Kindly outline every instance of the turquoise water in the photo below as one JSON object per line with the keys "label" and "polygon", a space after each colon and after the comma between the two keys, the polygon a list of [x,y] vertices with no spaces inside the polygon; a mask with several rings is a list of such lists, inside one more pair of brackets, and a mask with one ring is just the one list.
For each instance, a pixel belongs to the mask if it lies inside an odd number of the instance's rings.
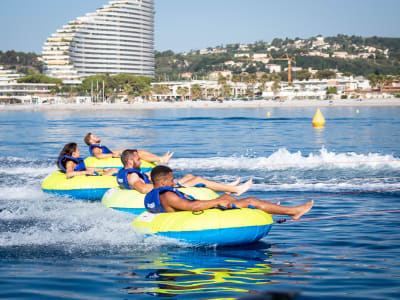
{"label": "turquoise water", "polygon": [[[310,124],[316,108],[147,110],[139,111],[59,111],[0,112],[0,298],[13,299],[129,299],[162,297],[194,299],[237,298],[270,291],[299,292],[298,299],[400,299],[400,213],[366,214],[372,212],[400,210],[400,107],[342,108],[328,107],[321,110],[328,122],[324,129],[314,129]],[[170,165],[178,176],[191,173],[227,183],[240,176],[243,182],[253,177],[255,185],[244,195],[279,201],[284,205],[296,205],[314,198],[314,207],[304,218],[314,218],[355,214],[361,215],[275,224],[267,237],[252,245],[222,248],[194,248],[173,240],[142,236],[131,231],[132,215],[104,208],[99,202],[80,201],[44,194],[40,186],[44,178],[56,169],[55,161],[63,144],[74,141],[79,143],[83,157],[88,154],[82,138],[90,130],[100,136],[104,144],[114,149],[141,148],[160,154],[169,150],[176,151]],[[273,216],[278,221],[283,216]]]}

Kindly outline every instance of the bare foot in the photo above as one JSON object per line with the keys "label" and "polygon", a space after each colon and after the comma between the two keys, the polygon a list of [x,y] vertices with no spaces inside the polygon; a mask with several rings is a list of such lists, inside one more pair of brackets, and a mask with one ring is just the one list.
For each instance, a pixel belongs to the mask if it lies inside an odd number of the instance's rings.
{"label": "bare foot", "polygon": [[296,213],[291,216],[294,219],[298,219],[303,215],[306,213],[312,208],[313,204],[313,200],[310,201],[305,203],[301,205],[295,207],[296,211]]}
{"label": "bare foot", "polygon": [[174,152],[172,152],[170,153],[169,151],[166,153],[162,156],[161,155],[160,162],[162,164],[167,164],[174,154]]}
{"label": "bare foot", "polygon": [[235,193],[234,194],[234,195],[239,196],[248,190],[251,186],[253,182],[251,178],[250,180],[245,183],[241,185],[236,186],[236,188],[237,188]]}
{"label": "bare foot", "polygon": [[236,186],[238,185],[241,179],[239,176],[235,181],[232,182],[227,184],[227,185]]}

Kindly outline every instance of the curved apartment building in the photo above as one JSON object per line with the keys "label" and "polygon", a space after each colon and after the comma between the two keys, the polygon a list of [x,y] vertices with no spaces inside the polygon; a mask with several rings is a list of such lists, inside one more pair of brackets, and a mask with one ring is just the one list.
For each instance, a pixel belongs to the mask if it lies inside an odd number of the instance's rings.
{"label": "curved apartment building", "polygon": [[79,84],[81,80],[91,75],[107,73],[114,75],[121,73],[150,76],[154,76],[154,0],[116,0],[110,2],[92,13],[88,13],[83,17],[78,18],[51,35],[45,43],[42,51],[44,66],[44,73],[51,77],[62,79],[65,84]]}

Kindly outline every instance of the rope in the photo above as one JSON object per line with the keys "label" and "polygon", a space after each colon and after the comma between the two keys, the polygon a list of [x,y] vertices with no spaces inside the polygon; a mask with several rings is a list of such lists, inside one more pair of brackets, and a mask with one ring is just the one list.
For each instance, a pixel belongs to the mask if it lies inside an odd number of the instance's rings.
{"label": "rope", "polygon": [[286,222],[298,222],[302,221],[319,220],[324,219],[341,218],[348,217],[361,216],[378,214],[395,213],[399,213],[400,211],[400,210],[390,210],[388,211],[380,211],[374,212],[360,213],[343,215],[327,216],[323,217],[307,218],[291,220],[281,219],[276,222],[278,224]]}
{"label": "rope", "polygon": [[370,190],[365,191],[353,192],[339,193],[325,194],[309,196],[304,196],[290,197],[280,198],[268,199],[268,201],[277,201],[294,199],[311,198],[321,197],[325,197],[341,195],[359,194],[362,193],[371,193],[380,192],[393,191],[400,190],[400,188],[392,188],[390,189]]}
{"label": "rope", "polygon": [[[329,182],[333,182],[331,183],[338,182],[357,181],[362,181],[377,180],[400,179],[400,177],[376,177],[374,178],[363,178],[343,179],[338,179],[328,180],[324,180],[316,181],[318,180],[312,181],[304,182],[301,184],[311,184]],[[274,185],[293,184],[297,184],[294,182],[290,182],[292,183],[286,182],[273,182],[269,183],[266,184],[270,185]]]}

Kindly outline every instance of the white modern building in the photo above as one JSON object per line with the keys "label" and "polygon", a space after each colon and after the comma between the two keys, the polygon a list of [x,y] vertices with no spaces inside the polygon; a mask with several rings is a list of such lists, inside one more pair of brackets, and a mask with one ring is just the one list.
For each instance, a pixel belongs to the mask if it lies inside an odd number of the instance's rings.
{"label": "white modern building", "polygon": [[154,76],[154,0],[117,0],[112,1],[92,13],[88,13],[83,17],[79,17],[51,35],[44,44],[42,53],[45,70],[45,74],[51,77],[62,79],[64,84],[78,85],[81,80],[91,75],[108,73],[112,75],[123,73],[135,75]]}
{"label": "white modern building", "polygon": [[47,100],[51,100],[53,103],[56,100],[54,96],[50,95],[51,89],[55,87],[57,84],[43,83],[19,83],[17,80],[24,77],[24,75],[14,72],[16,71],[6,69],[0,66],[0,102],[5,102],[13,100],[18,100],[22,103],[40,103]]}

